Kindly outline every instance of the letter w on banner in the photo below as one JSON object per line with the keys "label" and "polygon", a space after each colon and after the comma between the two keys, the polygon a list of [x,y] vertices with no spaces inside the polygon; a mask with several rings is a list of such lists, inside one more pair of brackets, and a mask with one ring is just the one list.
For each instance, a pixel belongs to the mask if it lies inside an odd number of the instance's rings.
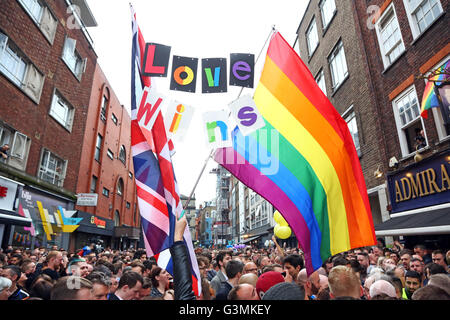
{"label": "letter w on banner", "polygon": [[[131,4],[133,39],[132,50],[131,99],[131,142],[138,200],[141,217],[142,229],[147,255],[155,257],[159,266],[173,275],[173,264],[169,249],[173,242],[176,218],[181,215],[182,207],[171,159],[172,144],[167,138],[163,119],[159,105],[164,103],[164,99],[151,90],[151,78],[142,75],[142,70],[145,47],[145,41],[136,21],[136,15]],[[185,228],[184,239],[188,249],[192,270],[193,290],[198,297],[201,293],[200,275],[189,229]],[[137,103],[137,97],[143,97],[141,103]]]}

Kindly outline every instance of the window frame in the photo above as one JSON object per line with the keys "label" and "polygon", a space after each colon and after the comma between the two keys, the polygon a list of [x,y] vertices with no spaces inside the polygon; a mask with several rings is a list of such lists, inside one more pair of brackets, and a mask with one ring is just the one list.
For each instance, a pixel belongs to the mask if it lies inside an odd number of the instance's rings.
{"label": "window frame", "polygon": [[[328,65],[330,70],[332,82],[332,89],[333,93],[337,91],[345,81],[349,75],[348,64],[346,60],[346,58],[345,51],[342,39],[340,39],[337,43],[333,48],[327,59],[328,61]],[[343,54],[343,59],[340,59],[345,62],[345,71],[342,77],[340,77],[339,82],[336,82],[333,65],[333,61],[336,61],[337,57],[341,55],[339,54]],[[338,73],[338,70],[336,70],[336,73]]]}
{"label": "window frame", "polygon": [[[401,151],[403,158],[405,158],[415,154],[416,150],[411,150],[411,152],[408,151],[408,144],[407,137],[405,132],[409,127],[414,126],[419,121],[424,132],[425,138],[427,144],[428,145],[424,148],[429,147],[429,143],[423,119],[420,115],[420,103],[415,85],[413,84],[404,90],[392,100],[392,105],[400,146]],[[419,115],[405,124],[402,124],[398,106],[400,101],[404,99],[412,93],[414,93],[417,102],[417,106],[419,110]],[[411,139],[415,139],[412,136]]]}
{"label": "window frame", "polygon": [[[358,124],[358,120],[357,119],[353,104],[342,114],[342,117],[347,124],[348,128],[353,140],[357,154],[360,158],[362,156],[361,147],[361,143]],[[350,123],[353,122],[354,120],[354,125],[356,128],[356,135],[357,137],[358,147],[356,146],[354,134],[351,129]]]}
{"label": "window frame", "polygon": [[[333,0],[322,0],[319,2],[319,6],[321,15],[321,19],[323,31],[325,31],[329,26],[335,15],[337,11],[337,9],[336,2]],[[324,12],[324,4],[328,2],[328,1],[332,1],[334,5],[334,9],[333,12],[328,15],[325,15]],[[329,16],[329,17],[328,21],[325,21],[325,16]]]}
{"label": "window frame", "polygon": [[[54,89],[53,95],[50,107],[49,114],[52,118],[67,130],[71,132],[73,124],[75,109],[62,95],[57,89]],[[59,115],[55,111],[56,104],[58,104],[66,110],[65,120],[61,119]]]}
{"label": "window frame", "polygon": [[[375,25],[375,28],[378,42],[380,51],[382,56],[383,63],[386,70],[390,65],[396,62],[401,55],[406,51],[406,49],[398,18],[394,4],[395,3],[391,3],[386,9],[377,21]],[[382,35],[384,29],[386,28],[381,28],[382,23],[389,19],[389,21],[386,25],[392,22],[391,19],[396,23],[398,31],[400,35],[400,39],[388,52],[386,49],[383,42]],[[391,61],[389,56],[397,47],[402,47],[398,55]],[[389,18],[389,14],[392,13],[392,17]]]}
{"label": "window frame", "polygon": [[[98,162],[100,162],[101,158],[101,154],[103,141],[103,136],[102,136],[99,134],[97,134],[96,145],[95,144],[94,160],[96,160]],[[97,155],[98,155],[98,159],[97,160]]]}
{"label": "window frame", "polygon": [[[59,187],[63,187],[67,169],[68,161],[60,157],[49,150],[45,148],[43,148],[39,164],[38,171],[38,178],[41,180]],[[51,156],[52,157],[62,162],[62,166],[60,174],[57,170],[49,169],[49,165]],[[54,175],[53,182],[43,178],[43,174],[51,175],[52,174]],[[42,162],[43,162],[47,153],[48,157],[46,163],[44,168]]]}
{"label": "window frame", "polygon": [[[434,17],[433,21],[425,27],[422,31],[420,30],[419,21],[417,21],[415,14],[425,1],[431,1],[429,0],[420,0],[420,4],[419,4],[414,8],[412,8],[410,4],[410,0],[403,0],[411,31],[412,31],[413,39],[415,40],[427,31],[434,23],[434,22],[438,20],[438,18],[444,14],[444,12],[441,1],[437,0],[438,8],[439,6],[440,11],[438,15]],[[430,11],[432,12],[431,8]]]}
{"label": "window frame", "polygon": [[[83,59],[78,51],[77,52],[76,45],[77,41],[67,36],[66,37],[64,43],[61,57],[64,62],[69,69],[79,82],[81,82],[83,73],[86,71],[87,62],[87,58]],[[75,64],[72,66],[74,60]]]}
{"label": "window frame", "polygon": [[[325,73],[323,68],[322,67],[316,75],[315,80],[317,84],[322,91],[325,95],[326,97],[327,95],[327,90],[326,86]],[[319,77],[322,81],[323,79],[323,89],[321,86],[319,80],[318,82]]]}
{"label": "window frame", "polygon": [[[315,16],[314,15],[305,33],[306,41],[307,45],[308,55],[311,58],[317,49],[319,45],[319,37],[316,19],[315,20]],[[310,47],[311,43],[310,42],[310,36],[314,31],[315,28],[315,39],[316,41],[313,49]]]}

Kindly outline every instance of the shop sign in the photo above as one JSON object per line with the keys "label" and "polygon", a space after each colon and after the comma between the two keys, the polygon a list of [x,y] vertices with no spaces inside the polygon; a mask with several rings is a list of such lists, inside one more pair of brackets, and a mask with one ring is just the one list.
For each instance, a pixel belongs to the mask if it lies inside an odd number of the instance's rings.
{"label": "shop sign", "polygon": [[83,193],[81,194],[77,194],[77,200],[76,205],[79,206],[97,206],[98,196],[98,194],[96,193]]}
{"label": "shop sign", "polygon": [[7,179],[0,177],[0,209],[11,211],[14,209],[14,204],[16,196],[17,186],[17,184]]}
{"label": "shop sign", "polygon": [[387,176],[389,193],[393,213],[441,204],[449,202],[450,196],[450,156],[448,151],[446,153],[435,156],[410,166],[402,171]]}
{"label": "shop sign", "polygon": [[94,216],[91,216],[90,223],[95,225],[99,228],[105,229],[106,227],[106,221],[100,219]]}

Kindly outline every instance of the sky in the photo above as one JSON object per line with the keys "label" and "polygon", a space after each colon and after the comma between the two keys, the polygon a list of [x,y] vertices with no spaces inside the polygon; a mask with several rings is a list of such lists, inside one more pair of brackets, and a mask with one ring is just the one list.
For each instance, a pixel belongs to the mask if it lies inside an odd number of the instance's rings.
{"label": "sky", "polygon": [[[309,0],[229,0],[225,1],[197,0],[193,1],[179,0],[152,1],[148,0],[86,0],[98,24],[97,27],[87,28],[94,41],[94,48],[98,56],[98,62],[120,102],[130,111],[131,47],[131,16],[129,3],[132,4],[137,15],[137,20],[146,41],[171,46],[170,63],[173,55],[201,58],[229,58],[230,53],[250,53],[255,55],[255,59],[262,53],[255,66],[255,89],[246,88],[242,91],[242,95],[253,95],[263,68],[267,46],[264,45],[273,27],[293,46],[296,38],[296,32]],[[201,79],[199,71],[196,93],[185,93],[169,90],[171,62],[167,78],[157,78],[153,83],[159,92],[169,98],[191,106],[196,110],[183,142],[174,144],[176,152],[172,159],[180,191],[184,195],[189,196],[210,152],[210,148],[206,144],[206,134],[202,125],[202,114],[207,111],[227,109],[229,104],[238,98],[241,88],[228,86],[228,93],[201,94]],[[204,202],[214,200],[216,192],[216,176],[209,172],[218,165],[210,158],[195,190],[196,208]]]}

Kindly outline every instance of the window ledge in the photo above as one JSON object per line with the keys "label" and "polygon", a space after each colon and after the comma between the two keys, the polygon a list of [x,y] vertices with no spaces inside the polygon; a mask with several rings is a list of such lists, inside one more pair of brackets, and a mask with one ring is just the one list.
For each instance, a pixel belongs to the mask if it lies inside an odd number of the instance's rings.
{"label": "window ledge", "polygon": [[393,65],[395,64],[406,54],[407,50],[406,48],[397,58],[386,67],[385,68],[382,72],[383,75],[390,70]]}
{"label": "window ledge", "polygon": [[63,57],[61,57],[61,59],[69,70],[70,70],[71,73],[81,84],[82,74],[81,75],[77,75],[71,68],[68,63],[67,63]]}
{"label": "window ledge", "polygon": [[443,138],[443,139],[438,141],[438,142],[435,143],[436,146],[447,142],[450,141],[450,135]]}
{"label": "window ledge", "polygon": [[[416,153],[415,151],[407,155],[402,157],[399,161],[400,163],[403,162],[404,162],[410,159],[416,155]],[[423,153],[429,150],[430,150],[430,146],[428,144],[427,146],[421,149],[419,149],[420,153]]]}
{"label": "window ledge", "polygon": [[446,11],[444,11],[439,14],[439,15],[424,31],[415,37],[413,41],[412,41],[410,45],[413,46],[427,31],[431,29],[431,27],[439,21],[446,13]]}
{"label": "window ledge", "polygon": [[347,74],[347,75],[343,80],[333,91],[331,95],[332,98],[337,92],[344,84],[348,79],[349,78],[349,74]]}

